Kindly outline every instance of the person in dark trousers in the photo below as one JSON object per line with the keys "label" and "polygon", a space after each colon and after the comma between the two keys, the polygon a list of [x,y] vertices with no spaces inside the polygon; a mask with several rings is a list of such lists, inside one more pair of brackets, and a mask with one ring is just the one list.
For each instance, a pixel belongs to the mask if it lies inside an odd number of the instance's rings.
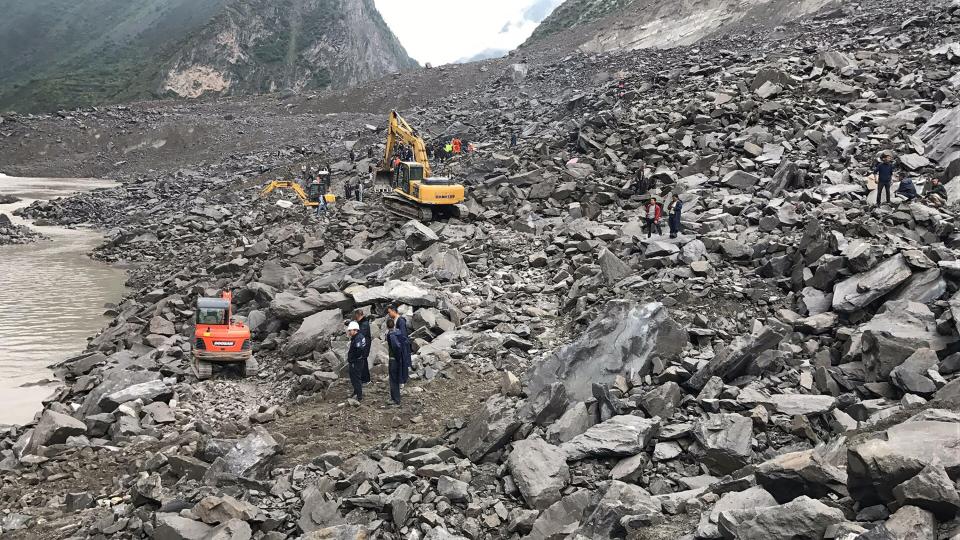
{"label": "person in dark trousers", "polygon": [[351,340],[347,356],[351,384],[353,388],[353,394],[351,397],[361,402],[363,397],[362,365],[365,361],[363,357],[367,348],[367,343],[365,338],[360,331],[360,327],[356,321],[351,321],[348,326],[348,334]]}
{"label": "person in dark trousers", "polygon": [[879,207],[881,203],[881,196],[884,191],[886,192],[887,203],[891,203],[891,186],[895,168],[894,159],[892,154],[888,152],[882,155],[881,161],[877,162],[873,169],[873,178],[877,183],[877,200],[876,205]]}
{"label": "person in dark trousers", "polygon": [[642,162],[637,169],[632,188],[633,188],[634,194],[638,195],[642,195],[650,189],[649,183],[645,175],[645,166]]}
{"label": "person in dark trousers", "polygon": [[396,322],[392,319],[388,318],[386,323],[387,327],[387,337],[389,356],[388,370],[391,402],[398,406],[401,404],[400,394],[401,388],[401,377],[403,358],[403,347],[399,332],[396,329]]}
{"label": "person in dark trousers", "polygon": [[510,146],[512,148],[517,146],[517,134],[515,133],[511,133]]}
{"label": "person in dark trousers", "polygon": [[944,186],[939,179],[934,178],[931,182],[931,187],[925,191],[925,196],[932,206],[939,207],[944,206],[948,200],[948,196]]}
{"label": "person in dark trousers", "polygon": [[668,222],[670,233],[670,238],[676,238],[681,231],[681,217],[683,202],[678,196],[675,196],[668,207],[669,216],[668,217]]}
{"label": "person in dark trousers", "polygon": [[390,305],[387,311],[388,317],[394,321],[397,333],[398,331],[401,347],[400,384],[403,385],[409,381],[409,372],[412,366],[412,359],[411,348],[406,320],[400,316],[396,305]]}
{"label": "person in dark trousers", "polygon": [[370,323],[362,310],[355,310],[354,315],[354,321],[358,324],[360,332],[366,340],[366,347],[363,353],[363,358],[361,378],[363,384],[369,383],[371,379],[369,369],[369,356],[372,346],[372,336]]}
{"label": "person in dark trousers", "polygon": [[662,209],[655,197],[651,197],[645,207],[644,212],[648,233],[648,238],[652,237],[653,229],[656,228],[658,235],[662,235],[662,229],[660,223],[662,213]]}
{"label": "person in dark trousers", "polygon": [[911,178],[905,176],[901,176],[899,186],[895,193],[910,202],[918,196],[915,185]]}

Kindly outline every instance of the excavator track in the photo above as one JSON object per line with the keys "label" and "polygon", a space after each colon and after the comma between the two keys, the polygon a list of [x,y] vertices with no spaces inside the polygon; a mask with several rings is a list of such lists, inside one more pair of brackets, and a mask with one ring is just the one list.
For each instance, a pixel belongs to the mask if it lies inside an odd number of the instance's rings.
{"label": "excavator track", "polygon": [[255,357],[251,356],[244,364],[244,373],[245,377],[253,377],[257,375],[259,371],[259,364]]}
{"label": "excavator track", "polygon": [[193,370],[198,380],[207,380],[212,377],[213,367],[212,363],[195,359],[194,359],[192,364],[193,366]]}
{"label": "excavator track", "polygon": [[396,216],[407,219],[415,219],[424,222],[428,222],[433,221],[435,214],[431,208],[423,206],[401,196],[394,194],[388,194],[383,196],[383,207],[390,213]]}

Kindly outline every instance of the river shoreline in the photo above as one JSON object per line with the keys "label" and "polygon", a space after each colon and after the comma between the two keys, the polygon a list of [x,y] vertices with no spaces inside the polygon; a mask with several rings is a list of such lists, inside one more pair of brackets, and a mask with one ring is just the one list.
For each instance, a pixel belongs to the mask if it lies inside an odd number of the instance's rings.
{"label": "river shoreline", "polygon": [[[97,189],[113,187],[115,183],[100,180],[21,178],[0,175],[0,194],[17,196],[20,201],[0,206],[0,213],[6,214],[14,225],[26,227],[43,237],[34,242],[0,247],[0,292],[0,306],[5,308],[0,317],[0,425],[28,423],[42,407],[42,402],[62,384],[47,367],[62,361],[84,350],[89,339],[97,334],[110,320],[102,315],[105,305],[118,302],[122,296],[126,277],[124,269],[93,260],[92,251],[104,240],[103,232],[91,227],[66,227],[37,224],[32,220],[16,216],[14,212],[33,203]],[[67,296],[58,291],[70,291]]]}

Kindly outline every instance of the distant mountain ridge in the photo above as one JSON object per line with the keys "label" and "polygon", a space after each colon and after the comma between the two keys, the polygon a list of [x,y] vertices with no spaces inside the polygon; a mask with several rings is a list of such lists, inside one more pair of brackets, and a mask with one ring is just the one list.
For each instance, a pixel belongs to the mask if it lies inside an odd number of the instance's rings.
{"label": "distant mountain ridge", "polygon": [[0,87],[0,110],[39,111],[158,97],[197,97],[207,95],[239,95],[289,89],[300,90],[352,85],[390,73],[417,67],[376,10],[373,0],[135,0],[0,0]]}

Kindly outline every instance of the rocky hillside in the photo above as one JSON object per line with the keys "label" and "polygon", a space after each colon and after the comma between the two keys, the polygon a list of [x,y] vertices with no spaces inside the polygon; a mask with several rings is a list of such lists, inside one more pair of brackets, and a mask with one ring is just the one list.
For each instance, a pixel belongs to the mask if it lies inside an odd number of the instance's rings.
{"label": "rocky hillside", "polygon": [[838,2],[831,0],[568,0],[544,20],[525,45],[535,44],[552,35],[557,35],[586,52],[605,52],[691,45],[707,37],[730,31],[746,25],[757,25],[770,30],[781,23],[819,11]]}
{"label": "rocky hillside", "polygon": [[6,14],[0,21],[0,110],[36,111],[155,97],[198,97],[202,95],[232,95],[268,92],[287,89],[302,90],[351,85],[382,75],[416,66],[381,18],[371,0],[149,0],[142,2],[91,0],[77,3],[60,0],[40,0],[29,3],[1,0],[0,10]]}

